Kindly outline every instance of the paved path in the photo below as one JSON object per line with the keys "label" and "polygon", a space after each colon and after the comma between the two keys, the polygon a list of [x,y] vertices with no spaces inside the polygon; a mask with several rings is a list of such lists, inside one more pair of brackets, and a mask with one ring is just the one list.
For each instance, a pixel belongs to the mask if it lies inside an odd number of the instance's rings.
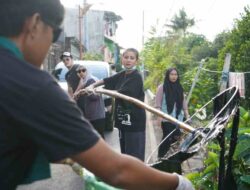
{"label": "paved path", "polygon": [[[147,113],[147,130],[146,157],[145,161],[147,161],[149,154],[150,154],[154,151],[150,160],[149,159],[149,163],[153,163],[157,160],[158,148],[157,148],[161,141],[162,137],[162,131],[160,127],[157,123],[156,116],[148,112]],[[189,173],[195,171],[199,171],[203,166],[203,160],[205,156],[205,150],[201,150],[195,155],[191,158],[184,162],[183,162],[182,166],[183,174]],[[150,91],[146,91],[146,95],[145,102],[149,105],[154,106],[154,96]]]}
{"label": "paved path", "polygon": [[[147,110],[146,112],[147,119],[146,122],[146,154],[145,162],[148,163],[146,164],[155,162],[157,159],[157,149],[156,149],[159,142],[156,140],[160,138],[158,134],[161,134],[157,131],[157,127],[155,121],[155,116],[149,112]],[[145,102],[147,104],[153,106],[154,102],[154,97],[151,95],[146,91]]]}
{"label": "paved path", "polygon": [[105,132],[104,137],[105,135],[105,140],[115,151],[120,152],[119,137],[119,133],[117,128],[114,128],[113,131]]}
{"label": "paved path", "polygon": [[85,187],[83,178],[79,176],[74,172],[70,166],[61,164],[51,164],[51,173],[52,177],[49,179],[45,180],[41,180],[28,185],[22,185],[17,188],[17,190],[84,190],[84,186]]}
{"label": "paved path", "polygon": [[[57,190],[61,189],[72,190],[83,190],[84,186],[84,180],[80,177],[72,170],[70,166],[59,164],[51,164],[52,178],[47,180],[38,181],[30,185],[20,186],[16,190]],[[156,117],[150,113],[146,112],[147,116],[146,129],[146,144],[145,163],[151,154],[156,148],[160,141],[162,137],[162,132],[160,128],[156,123]],[[184,173],[188,173],[194,170],[199,170],[203,165],[202,161],[204,154],[197,154],[182,165]],[[105,132],[105,140],[115,151],[120,152],[120,149],[118,135],[118,131],[115,127],[114,130],[110,132]],[[150,105],[153,105],[154,100],[154,96],[150,93],[146,92],[146,97],[145,102]],[[154,163],[157,159],[157,150],[156,150],[149,161],[149,163]]]}
{"label": "paved path", "polygon": [[[146,143],[145,158],[145,162],[156,147],[157,146],[157,142],[156,138],[158,138],[156,134],[155,135],[155,130],[154,128],[155,124],[153,123],[152,114],[148,112],[146,112],[147,116],[146,125]],[[120,152],[119,140],[118,131],[115,127],[114,130],[110,132],[105,132],[105,140],[112,148],[118,152]],[[150,163],[156,161],[157,157],[157,152],[154,155],[153,153],[151,160],[150,158]],[[151,104],[150,101],[150,97],[149,97],[146,92],[146,97],[145,101],[147,104]]]}

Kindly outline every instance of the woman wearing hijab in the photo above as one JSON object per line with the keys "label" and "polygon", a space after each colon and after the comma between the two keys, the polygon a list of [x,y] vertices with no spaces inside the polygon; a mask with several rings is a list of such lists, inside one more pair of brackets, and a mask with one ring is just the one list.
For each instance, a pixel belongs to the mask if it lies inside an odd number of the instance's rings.
{"label": "woman wearing hijab", "polygon": [[[99,134],[104,138],[105,118],[105,109],[104,102],[101,95],[94,94],[88,95],[89,94],[85,94],[78,97],[82,99],[80,107],[84,115],[90,122]],[[92,84],[96,82],[96,78],[92,75],[89,74],[85,66],[79,65],[76,70],[78,76],[80,79],[79,84],[76,90],[75,89],[74,97],[75,99],[79,98],[75,95],[77,94],[79,90],[83,89]]]}
{"label": "woman wearing hijab", "polygon": [[[183,89],[180,83],[179,78],[178,72],[175,68],[171,68],[166,71],[166,72],[163,84],[159,85],[157,90],[156,97],[156,107],[165,113],[166,113],[179,120],[179,121],[183,121],[184,115],[186,119],[189,118],[188,110],[186,102],[184,99],[184,96]],[[178,126],[166,120],[162,120],[160,117],[159,120],[161,122],[161,126],[163,133],[162,141],[163,140],[164,140],[160,146],[159,149],[158,154],[158,158],[161,158],[165,156],[169,149],[171,144],[175,142],[181,134]],[[166,140],[165,138],[172,132],[173,132]]]}

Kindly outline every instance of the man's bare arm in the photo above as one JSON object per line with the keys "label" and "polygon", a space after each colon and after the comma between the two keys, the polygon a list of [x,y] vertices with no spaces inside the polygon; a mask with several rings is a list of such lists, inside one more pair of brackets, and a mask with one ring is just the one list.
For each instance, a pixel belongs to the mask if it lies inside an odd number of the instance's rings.
{"label": "man's bare arm", "polygon": [[177,188],[178,182],[178,178],[176,175],[162,172],[147,166],[142,162],[135,158],[127,155],[123,155],[113,151],[101,138],[97,144],[88,150],[77,155],[72,156],[72,159],[79,163],[84,167],[92,172],[106,182],[114,186],[126,189],[145,189],[151,189],[158,190],[156,189],[172,190]]}

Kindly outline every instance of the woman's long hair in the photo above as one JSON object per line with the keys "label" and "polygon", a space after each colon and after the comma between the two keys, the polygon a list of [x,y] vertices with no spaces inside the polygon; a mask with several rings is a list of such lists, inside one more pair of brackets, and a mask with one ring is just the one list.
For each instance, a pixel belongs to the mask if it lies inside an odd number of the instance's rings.
{"label": "woman's long hair", "polygon": [[[171,114],[175,104],[176,106],[176,118],[178,117],[183,107],[183,98],[184,100],[183,93],[183,89],[181,85],[179,80],[179,76],[178,72],[176,68],[171,68],[167,70],[165,75],[163,87],[163,92],[164,90],[166,100],[167,108],[168,113]],[[175,82],[171,82],[169,79],[170,74],[174,69],[177,73],[178,77],[176,81]]]}

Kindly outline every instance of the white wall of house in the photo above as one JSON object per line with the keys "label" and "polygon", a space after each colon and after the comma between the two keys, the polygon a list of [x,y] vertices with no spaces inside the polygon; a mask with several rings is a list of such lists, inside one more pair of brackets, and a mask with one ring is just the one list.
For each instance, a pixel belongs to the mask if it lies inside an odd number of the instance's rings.
{"label": "white wall of house", "polygon": [[86,15],[87,19],[83,19],[87,21],[84,25],[86,30],[86,34],[84,36],[84,44],[86,47],[88,52],[95,53],[101,53],[104,43],[104,26],[105,22],[103,18],[104,18],[104,11],[89,10]]}
{"label": "white wall of house", "polygon": [[[83,16],[81,25],[82,27],[81,38],[81,42],[85,47],[87,50],[87,52],[96,53],[101,53],[101,50],[104,43],[104,21],[103,19],[104,15],[104,11],[89,10],[86,14],[86,15]],[[79,9],[77,8],[66,8],[64,23],[63,25],[65,38],[66,37],[75,37],[80,40],[79,33]]]}
{"label": "white wall of house", "polygon": [[[63,26],[64,33],[65,37],[77,37],[75,38],[79,39],[79,10],[76,8],[66,8],[64,21]],[[82,42],[83,44],[83,39]]]}

